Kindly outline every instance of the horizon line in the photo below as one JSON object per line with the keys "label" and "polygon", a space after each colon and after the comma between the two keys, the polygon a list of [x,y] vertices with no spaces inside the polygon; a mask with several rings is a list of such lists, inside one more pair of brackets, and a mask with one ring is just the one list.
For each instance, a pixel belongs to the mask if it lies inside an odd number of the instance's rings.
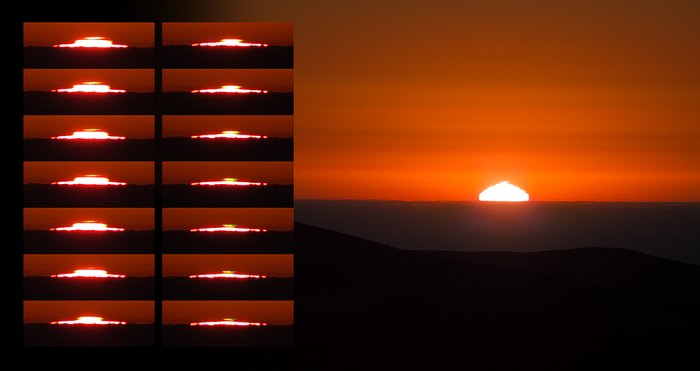
{"label": "horizon line", "polygon": [[692,201],[675,201],[671,200],[663,201],[633,201],[597,200],[532,200],[519,202],[497,201],[479,201],[478,199],[470,200],[432,200],[426,199],[422,200],[382,199],[368,199],[330,198],[294,198],[294,202],[301,201],[346,201],[369,202],[441,202],[464,203],[482,203],[487,204],[491,203],[506,204],[548,203],[700,203],[700,199]]}

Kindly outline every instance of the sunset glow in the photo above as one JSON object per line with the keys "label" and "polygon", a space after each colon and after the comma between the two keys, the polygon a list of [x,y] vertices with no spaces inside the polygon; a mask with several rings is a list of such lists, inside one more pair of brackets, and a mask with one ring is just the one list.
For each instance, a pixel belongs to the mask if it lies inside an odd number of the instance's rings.
{"label": "sunset glow", "polygon": [[220,88],[205,89],[195,90],[190,91],[193,93],[218,93],[239,94],[265,94],[269,92],[266,90],[260,90],[246,89],[236,85],[225,85]]}
{"label": "sunset glow", "polygon": [[71,181],[61,181],[53,182],[50,184],[61,185],[96,185],[100,186],[107,185],[125,185],[128,183],[122,182],[113,182],[109,180],[109,178],[96,175],[84,175],[86,176],[76,177]]}
{"label": "sunset glow", "polygon": [[103,37],[84,37],[86,38],[76,40],[72,43],[68,44],[56,44],[52,47],[67,48],[127,48],[127,45],[113,44],[112,40],[108,40]]}
{"label": "sunset glow", "polygon": [[265,186],[268,184],[263,182],[258,182],[238,181],[237,178],[224,178],[220,181],[212,181],[194,182],[190,184],[193,186]]}
{"label": "sunset glow", "polygon": [[248,134],[242,134],[238,131],[223,131],[218,134],[211,134],[195,135],[190,137],[197,140],[198,138],[205,139],[217,139],[221,138],[228,139],[244,139],[253,138],[258,139],[263,138],[267,138],[267,136],[256,135]]}
{"label": "sunset glow", "polygon": [[224,47],[267,47],[269,44],[257,43],[249,43],[245,42],[241,39],[222,39],[221,41],[215,42],[209,42],[195,43],[191,45],[193,46]]}
{"label": "sunset glow", "polygon": [[268,278],[264,275],[259,275],[239,274],[234,271],[222,271],[222,273],[204,274],[194,275],[190,275],[189,278],[224,278],[241,279],[256,278],[254,279],[261,278]]}
{"label": "sunset glow", "polygon": [[125,325],[127,322],[119,321],[112,321],[104,320],[103,317],[89,316],[80,316],[76,320],[56,321],[50,322],[50,324],[55,325]]}
{"label": "sunset glow", "polygon": [[111,136],[106,132],[99,129],[85,129],[83,130],[74,132],[70,135],[51,137],[51,139],[68,140],[82,139],[99,140],[123,140],[127,137],[119,136]]}
{"label": "sunset glow", "polygon": [[109,274],[106,270],[94,269],[78,269],[71,273],[60,274],[56,274],[49,276],[56,278],[125,278],[125,275],[117,274]]}
{"label": "sunset glow", "polygon": [[259,322],[248,322],[236,321],[231,318],[226,318],[222,321],[218,321],[196,322],[190,323],[191,326],[267,326],[268,324],[263,322],[257,323]]}
{"label": "sunset glow", "polygon": [[504,181],[488,188],[479,194],[479,200],[482,201],[514,202],[523,202],[529,200],[529,195],[523,190],[516,186],[511,184],[507,181]]}
{"label": "sunset glow", "polygon": [[244,227],[239,227],[234,224],[225,224],[220,227],[212,227],[191,229],[190,232],[267,232],[267,229],[250,228]]}
{"label": "sunset glow", "polygon": [[108,227],[108,225],[104,223],[100,223],[92,221],[86,221],[84,222],[73,223],[71,227],[58,227],[49,229],[52,231],[114,231],[124,231],[124,228],[118,228]]}
{"label": "sunset glow", "polygon": [[91,81],[89,82],[84,82],[81,84],[75,84],[72,88],[56,89],[51,90],[52,92],[69,93],[126,93],[126,90],[115,89],[111,89],[110,85],[103,84],[100,82]]}

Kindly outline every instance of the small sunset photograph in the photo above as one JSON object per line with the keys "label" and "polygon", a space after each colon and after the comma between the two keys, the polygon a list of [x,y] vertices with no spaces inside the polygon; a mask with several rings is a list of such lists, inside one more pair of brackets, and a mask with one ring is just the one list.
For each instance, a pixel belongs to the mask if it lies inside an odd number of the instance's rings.
{"label": "small sunset photograph", "polygon": [[242,22],[163,22],[163,43],[164,67],[169,68],[293,68],[293,27],[292,23]]}
{"label": "small sunset photograph", "polygon": [[23,102],[25,115],[146,115],[154,113],[154,71],[150,69],[96,69],[24,69],[24,87]]}
{"label": "small sunset photograph", "polygon": [[25,68],[149,68],[155,65],[154,23],[138,22],[25,22],[23,26],[24,46],[23,62]]}
{"label": "small sunset photograph", "polygon": [[163,208],[163,229],[162,236],[164,254],[240,254],[244,253],[255,254],[283,254],[292,252],[294,243],[294,208]]}
{"label": "small sunset photograph", "polygon": [[162,73],[163,83],[163,113],[168,115],[293,115],[293,69],[164,69]]}
{"label": "small sunset photograph", "polygon": [[293,287],[294,263],[292,254],[164,254],[163,259],[163,277],[162,282],[163,292],[162,297],[167,300],[190,300],[194,299],[217,300],[293,300]]}
{"label": "small sunset photograph", "polygon": [[154,345],[154,302],[145,300],[25,300],[23,304],[23,322],[24,346],[33,347],[37,346],[44,347],[145,347]]}
{"label": "small sunset photograph", "polygon": [[294,128],[293,123],[293,116],[287,115],[270,116],[262,115],[258,116],[244,115],[209,115],[195,116],[187,115],[177,116],[169,115],[163,117],[163,136],[162,143],[164,160],[169,161],[293,161],[293,141]]}
{"label": "small sunset photograph", "polygon": [[24,254],[24,300],[146,300],[154,298],[154,256],[149,254]]}
{"label": "small sunset photograph", "polygon": [[153,207],[155,195],[154,182],[154,162],[109,162],[103,161],[97,162],[83,161],[65,162],[48,161],[44,162],[24,162],[24,207]]}
{"label": "small sunset photograph", "polygon": [[23,157],[25,161],[143,161],[155,159],[154,124],[154,116],[140,115],[121,115],[109,116],[87,115],[30,115],[23,118],[24,124]]}
{"label": "small sunset photograph", "polygon": [[154,210],[150,208],[24,208],[23,239],[24,252],[31,254],[43,254],[47,253],[62,254],[115,254],[152,253],[154,241]]}
{"label": "small sunset photograph", "polygon": [[293,207],[293,162],[268,162],[256,161],[254,162],[163,162],[163,172],[162,199],[164,207]]}
{"label": "small sunset photograph", "polygon": [[279,301],[175,301],[165,300],[163,304],[163,346],[191,346],[248,347],[289,346],[293,345],[294,301]]}

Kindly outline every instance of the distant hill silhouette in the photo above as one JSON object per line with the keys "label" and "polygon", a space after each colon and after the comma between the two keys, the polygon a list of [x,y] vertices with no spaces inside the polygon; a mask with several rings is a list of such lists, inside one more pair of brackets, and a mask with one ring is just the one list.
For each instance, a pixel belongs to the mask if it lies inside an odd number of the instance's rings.
{"label": "distant hill silhouette", "polygon": [[163,346],[191,347],[195,346],[218,347],[287,347],[292,345],[293,331],[293,326],[287,325],[283,326],[277,325],[270,325],[262,327],[228,327],[192,326],[185,324],[165,324],[163,327]]}
{"label": "distant hill silhouette", "polygon": [[163,114],[212,115],[261,115],[293,115],[293,92],[270,92],[266,94],[193,94],[189,92],[171,91],[165,91],[162,96]]}
{"label": "distant hill silhouette", "polygon": [[60,326],[37,323],[25,323],[23,327],[24,345],[28,346],[90,347],[105,346],[114,347],[118,346],[133,347],[140,347],[154,346],[154,324],[131,324],[116,326]]}
{"label": "distant hill silhouette", "polygon": [[119,232],[60,232],[45,230],[29,230],[23,231],[23,253],[153,253],[154,231],[150,230],[130,230]]}
{"label": "distant hill silhouette", "polygon": [[210,186],[192,186],[188,184],[163,184],[162,189],[163,207],[293,207],[293,184],[269,184],[265,186],[216,187]]}
{"label": "distant hill silhouette", "polygon": [[208,140],[194,139],[187,137],[165,137],[162,142],[164,160],[214,161],[220,160],[237,161],[293,161],[293,138],[280,138],[224,140]]}
{"label": "distant hill silhouette", "polygon": [[23,144],[24,161],[134,161],[144,161],[153,160],[155,156],[154,139],[134,139],[99,141],[54,140],[46,138],[25,138]]}
{"label": "distant hill silhouette", "polygon": [[193,47],[189,45],[165,45],[162,49],[165,68],[293,68],[293,46],[270,46],[263,48],[209,48]]}
{"label": "distant hill silhouette", "polygon": [[101,187],[76,185],[68,186],[60,186],[49,184],[28,183],[23,185],[24,207],[154,207],[154,185],[137,185],[131,184],[112,187]]}
{"label": "distant hill silhouette", "polygon": [[162,296],[164,300],[293,300],[293,278],[289,277],[281,278],[271,277],[263,279],[236,280],[198,279],[192,279],[188,277],[166,276],[162,280]]}
{"label": "distant hill silhouette", "polygon": [[146,300],[153,299],[155,282],[153,277],[131,277],[116,279],[73,278],[69,279],[34,276],[26,276],[23,280],[24,300]]}
{"label": "distant hill silhouette", "polygon": [[294,235],[293,231],[270,231],[262,233],[193,233],[188,230],[166,230],[162,231],[162,239],[165,253],[269,253],[274,254],[293,252]]}
{"label": "distant hill silhouette", "polygon": [[31,68],[149,68],[153,68],[155,59],[155,48],[132,47],[121,49],[110,49],[60,48],[36,46],[29,46],[24,48],[24,68]]}
{"label": "distant hill silhouette", "polygon": [[46,114],[59,115],[71,114],[98,115],[133,115],[137,114],[144,115],[154,113],[154,94],[149,92],[129,92],[118,94],[67,93],[57,93],[45,91],[25,91],[23,95],[24,114],[42,115]]}
{"label": "distant hill silhouette", "polygon": [[700,267],[662,259],[623,249],[588,248],[530,253],[453,252],[400,250],[366,240],[302,224],[295,224],[295,285],[295,345],[301,350],[299,362],[309,369],[364,369],[371,368],[404,369],[409,368],[443,369],[447,367],[472,370],[629,369],[637,366],[658,367],[662,369],[684,369],[693,362],[700,347]]}
{"label": "distant hill silhouette", "polygon": [[295,221],[314,225],[408,250],[483,251],[511,251],[526,252],[578,248],[587,246],[618,247],[692,264],[700,265],[700,251],[697,247],[700,239],[700,203],[646,202],[560,202],[532,201],[524,203],[496,203],[473,201],[416,201],[295,200]]}

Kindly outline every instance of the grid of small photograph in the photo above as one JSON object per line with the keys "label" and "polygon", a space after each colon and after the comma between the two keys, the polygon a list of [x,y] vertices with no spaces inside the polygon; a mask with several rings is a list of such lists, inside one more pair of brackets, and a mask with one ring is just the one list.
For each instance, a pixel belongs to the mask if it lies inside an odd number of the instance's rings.
{"label": "grid of small photograph", "polygon": [[30,22],[24,24],[24,193],[24,346],[212,346],[275,347],[292,345],[294,256],[293,245],[293,35],[290,23],[133,22],[117,23]]}

